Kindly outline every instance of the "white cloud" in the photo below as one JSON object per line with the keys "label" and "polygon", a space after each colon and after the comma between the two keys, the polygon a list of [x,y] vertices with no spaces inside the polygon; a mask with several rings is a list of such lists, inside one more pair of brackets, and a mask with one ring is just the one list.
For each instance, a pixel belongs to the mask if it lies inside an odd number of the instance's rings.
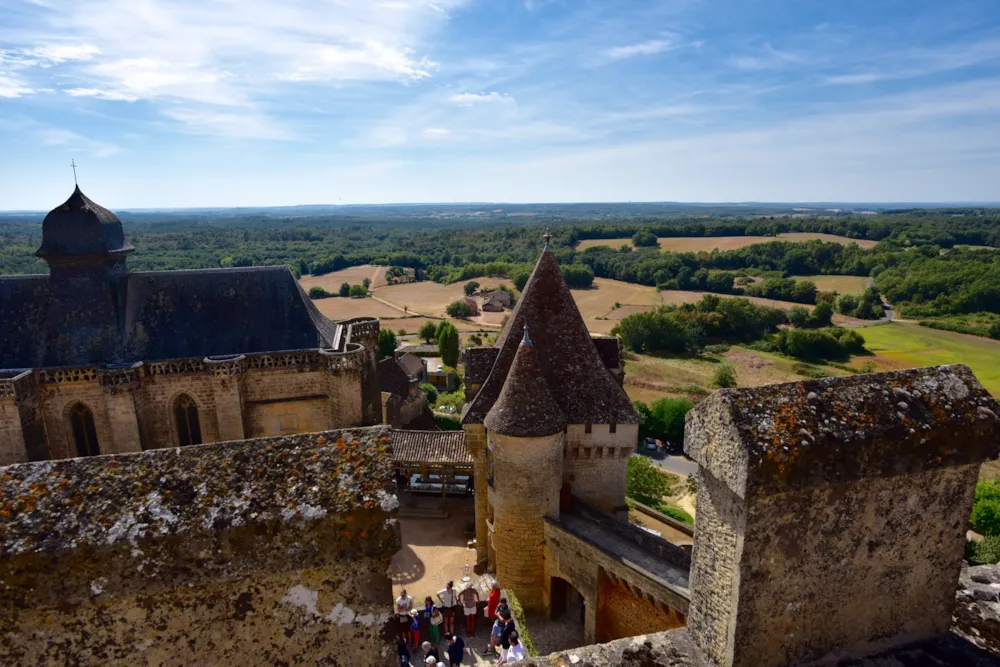
{"label": "white cloud", "polygon": [[102,52],[94,45],[82,44],[75,45],[57,45],[37,47],[30,50],[29,54],[42,60],[57,64],[69,61],[82,60],[88,60],[92,59]]}
{"label": "white cloud", "polygon": [[37,91],[30,87],[20,78],[0,73],[0,98],[17,98],[35,93]]}
{"label": "white cloud", "polygon": [[646,56],[653,55],[667,51],[674,48],[674,44],[666,40],[651,40],[640,43],[625,46],[621,46],[608,49],[603,52],[604,57],[611,61],[632,58],[638,56]]}
{"label": "white cloud", "polygon": [[117,91],[110,91],[93,88],[71,88],[64,91],[67,94],[74,97],[90,97],[107,100],[118,101],[127,101],[132,102],[138,100],[137,96]]}
{"label": "white cloud", "polygon": [[737,56],[730,59],[731,64],[739,69],[752,71],[783,68],[791,64],[799,64],[804,60],[800,55],[791,52],[778,50],[769,43],[765,43],[760,52],[756,55]]}
{"label": "white cloud", "polygon": [[32,121],[23,122],[23,127],[36,134],[42,145],[47,146],[64,146],[72,150],[84,151],[89,155],[100,157],[107,157],[121,152],[121,148],[114,144],[107,142],[88,138],[69,130],[49,126]]}
{"label": "white cloud", "polygon": [[438,137],[448,135],[449,133],[448,129],[438,128],[428,128],[424,130],[424,134],[429,136]]}
{"label": "white cloud", "polygon": [[245,139],[285,140],[295,138],[294,133],[286,129],[275,120],[254,110],[241,110],[231,111],[200,107],[187,107],[185,108],[169,108],[164,111],[165,115],[184,124],[186,131],[190,133]]}
{"label": "white cloud", "polygon": [[451,102],[460,106],[474,106],[484,104],[516,104],[516,100],[512,97],[507,95],[503,95],[495,91],[488,93],[463,93],[452,95],[449,99]]}
{"label": "white cloud", "polygon": [[[191,128],[200,132],[208,125],[240,128],[238,135],[288,136],[290,131],[275,132],[273,119],[265,121],[257,108],[275,98],[294,94],[288,89],[296,84],[357,81],[393,81],[405,83],[430,77],[437,67],[429,55],[434,33],[444,25],[453,10],[470,0],[392,0],[384,4],[367,0],[134,0],[78,0],[32,8],[33,15],[24,28],[0,33],[0,63],[16,59],[26,83],[0,82],[4,96],[26,95],[54,77],[70,96],[119,101],[149,100],[171,121],[196,124]],[[245,122],[234,123],[238,115],[245,115]],[[54,33],[64,41],[52,43]]]}

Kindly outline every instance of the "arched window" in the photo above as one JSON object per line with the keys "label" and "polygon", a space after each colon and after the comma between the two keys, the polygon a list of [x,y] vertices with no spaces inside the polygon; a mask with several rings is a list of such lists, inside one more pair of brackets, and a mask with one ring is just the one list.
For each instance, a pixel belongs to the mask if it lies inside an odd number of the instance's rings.
{"label": "arched window", "polygon": [[77,403],[72,406],[69,414],[71,426],[78,456],[80,457],[100,455],[95,423],[92,411],[82,403]]}
{"label": "arched window", "polygon": [[183,394],[176,399],[174,406],[174,415],[179,443],[182,446],[202,444],[202,439],[197,405],[189,396]]}

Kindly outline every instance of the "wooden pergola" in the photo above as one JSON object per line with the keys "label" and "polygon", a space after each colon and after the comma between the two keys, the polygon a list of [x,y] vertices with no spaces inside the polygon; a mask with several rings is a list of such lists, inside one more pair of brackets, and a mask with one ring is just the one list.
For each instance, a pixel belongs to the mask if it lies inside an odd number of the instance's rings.
{"label": "wooden pergola", "polygon": [[466,446],[464,431],[423,431],[393,430],[393,463],[396,476],[407,480],[410,491],[422,491],[408,483],[414,475],[438,477],[438,482],[427,482],[428,490],[436,484],[440,484],[442,504],[446,503],[446,498],[449,491],[454,493],[467,492],[472,489],[473,459]]}

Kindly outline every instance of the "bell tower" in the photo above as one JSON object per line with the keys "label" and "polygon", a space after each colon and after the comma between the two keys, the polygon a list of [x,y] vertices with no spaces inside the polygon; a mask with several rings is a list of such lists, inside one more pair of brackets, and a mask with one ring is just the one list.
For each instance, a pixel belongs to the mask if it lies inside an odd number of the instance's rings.
{"label": "bell tower", "polygon": [[50,293],[45,365],[67,365],[114,361],[123,333],[128,254],[135,248],[125,242],[122,224],[115,214],[88,199],[77,186],[69,199],[46,216],[42,226],[42,243],[36,255],[46,261],[50,268],[49,289]]}

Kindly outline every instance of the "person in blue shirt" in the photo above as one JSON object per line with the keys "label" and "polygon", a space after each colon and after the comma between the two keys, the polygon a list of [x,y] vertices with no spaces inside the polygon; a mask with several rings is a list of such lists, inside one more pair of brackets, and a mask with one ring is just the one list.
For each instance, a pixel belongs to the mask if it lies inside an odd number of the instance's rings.
{"label": "person in blue shirt", "polygon": [[447,642],[447,653],[451,667],[457,667],[462,664],[464,656],[464,651],[465,647],[463,639],[451,633],[446,633],[445,638]]}

